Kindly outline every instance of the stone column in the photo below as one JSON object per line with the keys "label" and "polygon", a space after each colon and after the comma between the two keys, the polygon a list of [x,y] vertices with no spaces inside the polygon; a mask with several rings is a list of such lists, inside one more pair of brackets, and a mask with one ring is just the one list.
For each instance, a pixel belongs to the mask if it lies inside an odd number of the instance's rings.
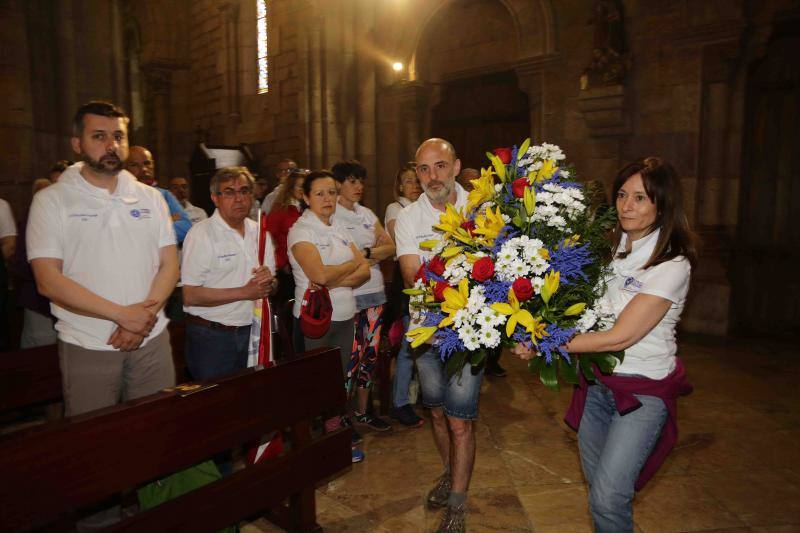
{"label": "stone column", "polygon": [[528,95],[531,128],[530,135],[533,143],[541,142],[545,137],[543,114],[542,110],[544,101],[545,89],[544,78],[547,71],[557,60],[557,55],[549,54],[521,61],[515,69],[520,89]]}
{"label": "stone column", "polygon": [[239,11],[240,7],[238,3],[227,3],[217,7],[222,17],[224,54],[225,62],[225,102],[228,121],[235,125],[241,123],[241,109],[240,96],[241,92],[240,75],[239,30]]}
{"label": "stone column", "polygon": [[151,62],[141,67],[145,82],[146,106],[145,113],[144,144],[153,154],[156,161],[156,176],[163,187],[167,177],[167,158],[171,152],[171,140],[173,136],[171,117],[171,74],[174,67],[170,64]]}

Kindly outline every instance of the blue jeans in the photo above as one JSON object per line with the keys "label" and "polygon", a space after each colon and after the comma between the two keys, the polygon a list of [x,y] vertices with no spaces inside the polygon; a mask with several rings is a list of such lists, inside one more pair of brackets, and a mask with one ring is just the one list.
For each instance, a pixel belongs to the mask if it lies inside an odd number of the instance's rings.
{"label": "blue jeans", "polygon": [[[403,336],[400,349],[397,356],[394,381],[393,382],[393,404],[395,408],[400,408],[410,403],[409,394],[409,388],[413,374],[414,362],[411,356],[409,341]],[[409,317],[404,315],[403,320],[404,332],[407,331],[409,323]]]}
{"label": "blue jeans", "polygon": [[476,420],[478,413],[478,404],[480,389],[484,372],[483,367],[478,373],[473,375],[471,366],[468,362],[460,372],[448,379],[445,366],[436,350],[431,348],[417,359],[421,391],[424,406],[430,408],[442,407],[446,416],[466,420]]}
{"label": "blue jeans", "polygon": [[642,406],[624,415],[618,413],[612,392],[601,383],[589,387],[583,415],[580,423],[578,435],[580,454],[584,474],[589,485],[589,505],[596,532],[633,532],[632,503],[636,479],[659,438],[668,413],[665,404],[659,397],[636,395]]}
{"label": "blue jeans", "polygon": [[229,331],[216,329],[190,321],[186,321],[186,363],[193,379],[200,381],[210,380],[225,376],[246,368],[247,364],[250,326],[245,326]]}

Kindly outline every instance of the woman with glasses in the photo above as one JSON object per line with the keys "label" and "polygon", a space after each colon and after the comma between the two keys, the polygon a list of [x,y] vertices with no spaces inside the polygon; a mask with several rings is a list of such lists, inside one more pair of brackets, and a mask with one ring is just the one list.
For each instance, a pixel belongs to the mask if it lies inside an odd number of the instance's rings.
{"label": "woman with glasses", "polygon": [[370,280],[353,290],[356,304],[355,335],[346,376],[348,380],[348,390],[356,395],[356,405],[353,419],[356,424],[369,427],[377,431],[388,431],[391,426],[382,419],[367,413],[367,405],[378,358],[381,335],[383,310],[386,299],[383,276],[380,269],[380,262],[395,255],[395,243],[384,229],[373,211],[359,203],[363,195],[366,170],[357,160],[338,162],[332,168],[332,172],[339,185],[339,195],[335,214],[336,220],[350,232],[358,249],[370,266]]}

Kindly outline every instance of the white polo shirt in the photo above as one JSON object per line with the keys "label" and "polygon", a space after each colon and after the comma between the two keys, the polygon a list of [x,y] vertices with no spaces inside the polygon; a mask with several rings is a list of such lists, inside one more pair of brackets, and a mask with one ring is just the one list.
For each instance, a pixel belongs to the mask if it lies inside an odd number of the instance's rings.
{"label": "white polo shirt", "polygon": [[[343,226],[338,223],[335,216],[331,217],[331,225],[326,225],[308,208],[295,223],[289,231],[287,241],[288,255],[295,282],[295,299],[293,313],[294,317],[299,317],[304,294],[309,284],[308,278],[292,252],[292,247],[299,242],[309,242],[318,249],[323,265],[338,265],[354,259],[350,244],[354,242],[352,237]],[[348,287],[338,287],[329,290],[333,310],[332,321],[344,321],[353,318],[356,312],[355,301],[352,288]]]}
{"label": "white polo shirt", "polygon": [[386,207],[384,221],[384,227],[388,227],[390,221],[395,220],[402,209],[413,202],[407,198],[403,197],[398,197],[397,201],[390,204]]}
{"label": "white polo shirt", "polygon": [[0,238],[17,235],[17,230],[15,221],[9,203],[3,199],[0,198]]}
{"label": "white polo shirt", "polygon": [[183,207],[193,225],[203,220],[208,219],[208,215],[203,209],[193,205],[188,200],[184,202]]}
{"label": "white polo shirt", "polygon": [[[398,214],[395,224],[396,254],[398,258],[404,255],[418,255],[421,261],[428,258],[432,255],[432,251],[420,249],[419,243],[441,237],[441,232],[432,228],[439,223],[442,212],[432,205],[426,193],[422,193],[417,200],[406,207]],[[457,198],[455,204],[456,210],[466,206],[468,194],[460,184],[455,183]]]}
{"label": "white polo shirt", "polygon": [[[160,267],[160,248],[176,244],[172,220],[162,194],[155,188],[139,183],[133,175],[124,170],[119,173],[117,188],[113,193],[89,184],[80,173],[83,163],[79,162],[66,169],[57,183],[38,192],[33,199],[27,229],[27,250],[29,260],[40,258],[62,259],[62,273],[95,294],[121,305],[128,305],[144,301],[149,293],[154,278]],[[115,350],[106,343],[117,326],[111,321],[75,314],[51,302],[52,313],[58,320],[55,326],[60,340],[92,350]],[[163,331],[168,322],[161,310],[158,314],[157,323],[143,345]]]}
{"label": "white polo shirt", "polygon": [[[258,267],[258,224],[247,217],[244,221],[245,233],[244,237],[227,224],[216,209],[211,217],[192,226],[184,242],[182,262],[182,284],[212,288],[232,288],[244,286],[252,277],[252,269]],[[183,306],[185,312],[215,322],[231,326],[243,326],[250,325],[252,320],[253,300],[244,300],[212,307],[192,306]],[[274,248],[271,239],[267,238],[265,242],[264,264],[273,274],[275,270]]]}
{"label": "white polo shirt", "polygon": [[[607,281],[607,291],[597,304],[613,311],[617,319],[628,303],[638,294],[650,294],[669,300],[672,304],[663,319],[646,335],[638,342],[625,350],[624,361],[614,369],[614,373],[637,374],[653,379],[663,379],[675,369],[676,341],[676,327],[685,304],[689,288],[691,268],[689,261],[682,256],[644,270],[640,268],[649,260],[658,239],[658,230],[632,243],[632,252],[626,258],[615,258],[612,262],[612,273]],[[619,249],[625,249],[627,235],[623,235]]]}
{"label": "white polo shirt", "polygon": [[[335,220],[343,226],[352,236],[357,248],[363,251],[365,247],[374,247],[377,241],[375,230],[378,220],[377,216],[368,208],[356,203],[354,205],[354,210],[350,210],[337,203],[335,214]],[[384,280],[378,263],[370,267],[370,279],[360,286],[353,289],[353,295],[357,296],[384,292]]]}

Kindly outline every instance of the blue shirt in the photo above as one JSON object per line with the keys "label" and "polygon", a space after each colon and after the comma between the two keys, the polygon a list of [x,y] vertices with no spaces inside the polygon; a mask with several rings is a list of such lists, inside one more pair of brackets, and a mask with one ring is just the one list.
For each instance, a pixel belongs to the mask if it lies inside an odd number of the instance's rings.
{"label": "blue shirt", "polygon": [[192,225],[192,223],[188,215],[176,198],[170,191],[159,187],[155,187],[161,192],[168,206],[169,210],[171,216],[180,215],[180,219],[173,221],[177,241],[179,245],[184,241],[185,237]]}

